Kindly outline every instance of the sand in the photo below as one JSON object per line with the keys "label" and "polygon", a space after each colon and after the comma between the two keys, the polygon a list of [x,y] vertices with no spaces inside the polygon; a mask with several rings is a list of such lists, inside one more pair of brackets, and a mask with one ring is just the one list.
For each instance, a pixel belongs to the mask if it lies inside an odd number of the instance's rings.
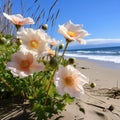
{"label": "sand", "polygon": [[84,85],[85,90],[85,94],[81,96],[80,100],[77,100],[76,98],[75,102],[66,106],[66,110],[59,114],[60,115],[56,115],[50,119],[53,120],[120,120],[120,89],[119,91],[120,85],[120,69],[113,67],[106,66],[98,62],[99,63],[93,62],[95,61],[83,60],[76,60],[77,69],[82,73],[89,78],[91,84],[93,81],[96,85],[96,87],[91,89],[89,85],[85,86]]}
{"label": "sand", "polygon": [[[89,78],[91,84],[93,81],[96,85],[96,87],[95,88],[91,88],[88,84],[84,86],[85,90],[85,94],[81,96],[80,100],[76,99],[73,104],[68,104],[65,109],[65,110],[58,114],[53,116],[50,120],[120,120],[120,77],[120,69],[113,67],[109,67],[99,63],[100,62],[97,63],[93,61],[87,60],[76,60],[77,69],[82,73]],[[18,118],[17,116],[13,117],[13,120],[28,120],[26,113],[25,115],[22,109],[18,115]],[[17,110],[14,111],[17,112]],[[16,114],[17,113],[13,114],[16,115]],[[6,119],[1,119],[4,120]]]}

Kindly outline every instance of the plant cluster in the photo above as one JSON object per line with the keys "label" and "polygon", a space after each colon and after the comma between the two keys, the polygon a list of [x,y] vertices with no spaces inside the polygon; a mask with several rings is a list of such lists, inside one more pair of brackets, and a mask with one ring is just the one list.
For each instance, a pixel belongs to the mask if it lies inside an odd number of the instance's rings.
{"label": "plant cluster", "polygon": [[[10,35],[6,35],[0,34],[0,73],[0,89],[1,93],[4,93],[8,91],[15,96],[20,96],[23,98],[28,100],[32,107],[32,111],[34,111],[38,119],[39,120],[50,118],[55,114],[56,114],[64,109],[67,103],[73,102],[75,98],[80,99],[81,94],[84,94],[84,90],[83,85],[89,82],[88,78],[81,73],[80,71],[75,68],[74,58],[65,58],[64,56],[68,46],[71,42],[76,41],[82,44],[87,43],[82,39],[89,34],[83,29],[81,24],[74,24],[70,21],[69,21],[62,25],[58,25],[58,32],[64,36],[65,40],[65,45],[59,41],[52,38],[47,34],[46,30],[48,26],[44,25],[39,29],[36,30],[31,28],[24,28],[23,25],[28,24],[34,24],[33,18],[25,18],[19,14],[15,15],[10,15],[3,13],[4,16],[13,23],[16,27],[17,33],[15,39]],[[4,95],[0,97],[4,97]]]}

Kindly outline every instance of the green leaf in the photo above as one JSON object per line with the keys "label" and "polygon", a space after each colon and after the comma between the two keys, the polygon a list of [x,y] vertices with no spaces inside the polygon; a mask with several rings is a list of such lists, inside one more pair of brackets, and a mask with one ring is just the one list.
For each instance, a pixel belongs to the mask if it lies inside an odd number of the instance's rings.
{"label": "green leaf", "polygon": [[4,37],[7,39],[11,39],[13,37],[9,34],[8,34]]}
{"label": "green leaf", "polygon": [[65,103],[58,103],[57,107],[58,105],[58,109],[56,110],[60,111],[64,110],[66,105]]}
{"label": "green leaf", "polygon": [[31,110],[36,111],[39,109],[42,109],[42,106],[38,103],[34,103],[33,109]]}
{"label": "green leaf", "polygon": [[64,94],[64,98],[66,99],[64,99],[66,103],[70,103],[74,102],[74,99],[76,98],[70,97],[70,96],[66,94],[65,96]]}

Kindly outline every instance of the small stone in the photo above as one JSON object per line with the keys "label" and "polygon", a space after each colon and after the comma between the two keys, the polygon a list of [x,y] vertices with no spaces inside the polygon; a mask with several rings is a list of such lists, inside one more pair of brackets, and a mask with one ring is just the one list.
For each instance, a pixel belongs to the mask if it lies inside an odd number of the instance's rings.
{"label": "small stone", "polygon": [[112,112],[114,110],[114,106],[112,105],[110,105],[108,109],[109,110]]}

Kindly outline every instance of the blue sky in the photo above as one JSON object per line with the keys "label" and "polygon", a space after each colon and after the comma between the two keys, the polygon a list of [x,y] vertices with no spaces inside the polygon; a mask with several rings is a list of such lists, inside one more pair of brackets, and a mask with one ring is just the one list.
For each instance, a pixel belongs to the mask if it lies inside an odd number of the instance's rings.
{"label": "blue sky", "polygon": [[[88,45],[85,46],[98,46],[103,44],[103,45],[107,46],[108,44],[115,45],[115,44],[120,46],[120,0],[59,0],[57,4],[56,3],[56,8],[60,8],[60,13],[55,26],[54,30],[50,34],[57,39],[65,41],[64,40],[64,38],[58,33],[56,33],[59,24],[63,24],[69,20],[70,20],[74,23],[79,24],[83,24],[83,28],[89,32],[90,34],[90,36],[86,37],[85,40],[88,41]],[[43,6],[47,9],[54,0],[40,0],[42,5]],[[19,5],[17,0],[12,0],[14,3],[15,8],[13,12],[14,14],[19,13],[19,9],[17,9]],[[32,4],[31,0],[29,0],[29,5]],[[26,4],[24,5],[28,5],[28,0],[26,0]],[[75,43],[71,44],[73,45],[77,44]]]}
{"label": "blue sky", "polygon": [[75,23],[83,24],[84,29],[88,31],[91,35],[90,36],[85,38],[88,42],[88,45],[85,46],[91,45],[100,47],[98,46],[100,45],[107,46],[108,44],[115,45],[120,45],[120,7],[120,0],[69,0],[69,4],[68,1],[68,0],[65,1],[61,0],[59,3],[60,8],[61,6],[61,11],[60,16],[58,20],[59,23],[61,24],[69,20],[69,19],[73,21]]}

